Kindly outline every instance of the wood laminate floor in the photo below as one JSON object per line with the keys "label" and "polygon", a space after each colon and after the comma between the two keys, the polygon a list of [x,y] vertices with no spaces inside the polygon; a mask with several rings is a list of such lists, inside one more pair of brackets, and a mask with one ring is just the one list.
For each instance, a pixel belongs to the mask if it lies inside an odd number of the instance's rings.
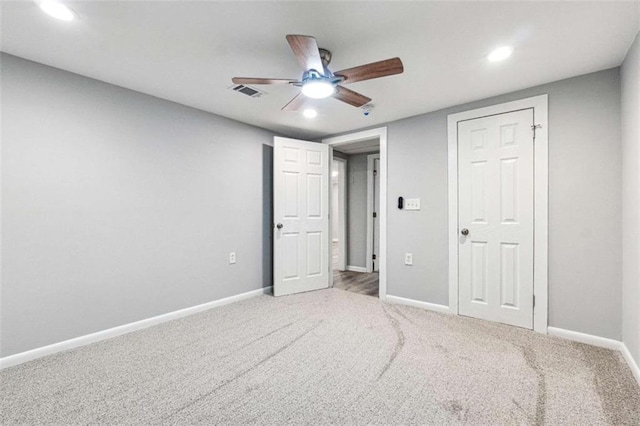
{"label": "wood laminate floor", "polygon": [[379,293],[379,275],[377,272],[369,273],[364,273],[348,271],[338,271],[338,242],[333,242],[332,258],[333,268],[334,287],[340,289],[356,293],[377,297]]}

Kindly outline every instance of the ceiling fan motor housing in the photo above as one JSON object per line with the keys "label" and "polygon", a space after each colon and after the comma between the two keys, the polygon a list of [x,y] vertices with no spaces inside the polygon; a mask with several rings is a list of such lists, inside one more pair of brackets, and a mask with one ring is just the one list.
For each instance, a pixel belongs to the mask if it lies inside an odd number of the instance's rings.
{"label": "ceiling fan motor housing", "polygon": [[330,64],[332,58],[332,54],[329,50],[322,48],[317,49],[319,50],[320,57],[325,68]]}
{"label": "ceiling fan motor housing", "polygon": [[329,69],[325,67],[322,74],[316,70],[312,69],[304,72],[301,79],[302,85],[308,82],[313,81],[325,81],[335,85],[340,83],[340,82],[344,81],[344,78],[340,76],[335,76]]}

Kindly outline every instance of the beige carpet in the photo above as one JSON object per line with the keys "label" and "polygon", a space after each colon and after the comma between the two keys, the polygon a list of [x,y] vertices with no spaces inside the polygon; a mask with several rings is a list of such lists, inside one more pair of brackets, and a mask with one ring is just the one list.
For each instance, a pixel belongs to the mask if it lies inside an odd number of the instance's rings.
{"label": "beige carpet", "polygon": [[259,297],[4,370],[0,374],[2,397],[0,420],[3,424],[458,424],[640,425],[640,389],[618,353],[536,334],[532,332],[466,318],[437,314],[409,307],[385,304],[375,298],[332,289],[281,298]]}

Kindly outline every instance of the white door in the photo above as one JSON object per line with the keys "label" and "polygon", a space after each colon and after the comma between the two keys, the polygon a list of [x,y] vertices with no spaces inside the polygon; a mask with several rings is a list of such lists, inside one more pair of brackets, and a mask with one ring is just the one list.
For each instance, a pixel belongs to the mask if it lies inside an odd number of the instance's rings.
{"label": "white door", "polygon": [[459,314],[527,328],[533,328],[534,182],[533,108],[458,122],[458,178],[459,278]]}
{"label": "white door", "polygon": [[374,213],[373,224],[373,239],[374,243],[373,252],[374,257],[373,264],[373,271],[379,271],[380,254],[379,245],[379,234],[380,228],[379,219],[380,203],[379,196],[380,198],[379,183],[379,158],[375,158],[374,161],[373,177],[374,183],[374,205],[373,209]]}
{"label": "white door", "polygon": [[274,295],[279,296],[325,288],[329,286],[328,274],[329,234],[329,158],[328,145],[304,141],[274,137]]}

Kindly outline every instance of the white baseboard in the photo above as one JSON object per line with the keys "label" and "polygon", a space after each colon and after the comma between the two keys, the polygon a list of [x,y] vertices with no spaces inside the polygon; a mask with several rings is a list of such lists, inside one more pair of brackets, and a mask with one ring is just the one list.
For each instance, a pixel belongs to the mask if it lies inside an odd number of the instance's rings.
{"label": "white baseboard", "polygon": [[362,273],[366,273],[368,272],[366,267],[361,267],[357,266],[347,265],[346,268],[347,271],[358,272]]}
{"label": "white baseboard", "polygon": [[119,336],[153,326],[162,323],[191,315],[214,308],[265,294],[272,293],[272,286],[213,301],[149,318],[82,336],[49,345],[24,352],[5,357],[0,359],[0,370],[49,355]]}
{"label": "white baseboard", "polygon": [[640,384],[640,367],[629,351],[626,345],[622,341],[621,346],[621,352],[632,372],[638,383]]}
{"label": "white baseboard", "polygon": [[548,334],[551,335],[582,343],[614,350],[620,350],[622,342],[616,340],[597,336],[573,331],[554,327],[548,327]]}
{"label": "white baseboard", "polygon": [[627,347],[623,342],[616,340],[563,329],[554,327],[548,327],[548,334],[570,340],[582,343],[614,350],[620,351],[623,357],[629,366],[636,380],[640,385],[640,368],[637,363],[633,358]]}
{"label": "white baseboard", "polygon": [[395,296],[387,295],[385,300],[390,303],[402,304],[432,311],[436,312],[449,314],[450,310],[448,306],[436,304]]}

